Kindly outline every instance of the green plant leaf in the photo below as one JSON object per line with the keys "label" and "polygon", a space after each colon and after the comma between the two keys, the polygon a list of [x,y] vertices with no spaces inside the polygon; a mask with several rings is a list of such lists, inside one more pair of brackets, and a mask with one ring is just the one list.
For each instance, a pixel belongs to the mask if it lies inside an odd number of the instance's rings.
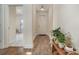
{"label": "green plant leaf", "polygon": [[65,41],[65,35],[60,31],[60,27],[52,31],[54,37],[55,36],[57,38],[60,43],[64,43]]}

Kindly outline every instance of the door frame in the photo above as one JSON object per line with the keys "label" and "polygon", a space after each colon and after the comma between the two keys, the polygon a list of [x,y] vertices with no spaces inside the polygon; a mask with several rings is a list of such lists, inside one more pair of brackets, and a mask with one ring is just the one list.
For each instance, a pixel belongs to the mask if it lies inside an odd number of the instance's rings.
{"label": "door frame", "polygon": [[[53,28],[53,4],[49,4],[51,5],[47,5],[49,6],[48,13],[48,22],[49,20],[48,25],[49,23],[48,28],[48,34],[47,34],[51,39],[51,31]],[[33,5],[32,6],[32,13],[33,11],[32,16],[32,38],[34,41],[34,37],[35,38],[37,34],[35,24],[36,26],[36,19],[37,21],[36,17],[37,13],[36,15],[36,9],[37,5],[35,4]]]}

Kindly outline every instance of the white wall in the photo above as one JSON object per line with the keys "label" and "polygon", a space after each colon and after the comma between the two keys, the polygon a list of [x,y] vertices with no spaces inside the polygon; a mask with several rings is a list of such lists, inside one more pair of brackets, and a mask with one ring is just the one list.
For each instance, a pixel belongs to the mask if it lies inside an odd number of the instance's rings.
{"label": "white wall", "polygon": [[58,5],[53,5],[53,29],[55,29],[59,27],[58,22],[58,17],[59,11],[58,13],[59,8],[58,10]]}
{"label": "white wall", "polygon": [[0,5],[0,49],[3,48],[4,48],[4,9],[3,5]]}
{"label": "white wall", "polygon": [[32,13],[33,13],[32,17],[33,15],[32,21],[33,19],[32,24],[32,32],[33,38],[32,39],[34,40],[37,34],[35,33],[37,33],[36,28],[36,6],[35,3],[32,7],[33,9]]}
{"label": "white wall", "polygon": [[32,33],[32,5],[30,4],[26,5],[23,5],[23,13],[24,19],[23,17],[24,21],[24,33],[23,31],[24,35],[24,47],[27,48],[32,48],[33,46]]}
{"label": "white wall", "polygon": [[51,35],[51,31],[53,28],[53,4],[52,4],[50,5],[49,6],[49,13],[48,14],[49,18],[49,22],[48,25],[49,23],[48,29],[50,40],[52,38]]}
{"label": "white wall", "polygon": [[5,48],[9,46],[8,42],[9,44],[9,34],[8,36],[9,28],[9,9],[8,5],[4,5],[4,46]]}
{"label": "white wall", "polygon": [[17,6],[9,5],[9,29],[8,33],[9,37],[9,44],[12,44],[15,40],[14,41],[16,34],[16,26],[17,28],[16,24],[16,20],[17,22],[16,17],[16,7]]}
{"label": "white wall", "polygon": [[[58,8],[55,10],[53,10],[57,12],[56,15],[57,15],[54,20],[57,20],[58,24],[61,28],[63,32],[68,33],[69,31],[72,37],[73,45],[77,48],[79,49],[79,5],[70,5],[66,4],[68,5],[55,5],[55,8]],[[56,24],[55,26],[57,26]]]}
{"label": "white wall", "polygon": [[4,48],[8,47],[8,25],[9,15],[8,11],[9,13],[8,6],[9,5],[0,5],[0,47],[1,49]]}

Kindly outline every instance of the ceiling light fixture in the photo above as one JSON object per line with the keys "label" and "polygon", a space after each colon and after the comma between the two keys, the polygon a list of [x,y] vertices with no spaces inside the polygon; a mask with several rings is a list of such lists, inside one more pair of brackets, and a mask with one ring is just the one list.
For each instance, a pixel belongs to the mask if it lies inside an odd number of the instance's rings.
{"label": "ceiling light fixture", "polygon": [[42,4],[40,10],[43,11],[45,10],[43,5]]}

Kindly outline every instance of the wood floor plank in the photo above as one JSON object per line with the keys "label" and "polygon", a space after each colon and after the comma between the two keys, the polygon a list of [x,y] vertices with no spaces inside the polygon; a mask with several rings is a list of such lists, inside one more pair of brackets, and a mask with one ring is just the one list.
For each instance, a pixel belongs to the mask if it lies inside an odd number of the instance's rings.
{"label": "wood floor plank", "polygon": [[32,52],[33,55],[51,55],[52,53],[52,51],[49,43],[50,41],[49,37],[46,35],[37,35],[33,42],[34,46],[33,49],[30,49],[26,48],[26,49],[22,47],[10,47],[3,49],[0,50],[0,54],[3,55],[26,55],[27,52]]}
{"label": "wood floor plank", "polygon": [[33,43],[34,43],[33,54],[36,55],[51,55],[52,53],[50,52],[52,52],[50,44],[50,40],[49,36],[45,35],[40,35],[36,36],[36,37]]}

